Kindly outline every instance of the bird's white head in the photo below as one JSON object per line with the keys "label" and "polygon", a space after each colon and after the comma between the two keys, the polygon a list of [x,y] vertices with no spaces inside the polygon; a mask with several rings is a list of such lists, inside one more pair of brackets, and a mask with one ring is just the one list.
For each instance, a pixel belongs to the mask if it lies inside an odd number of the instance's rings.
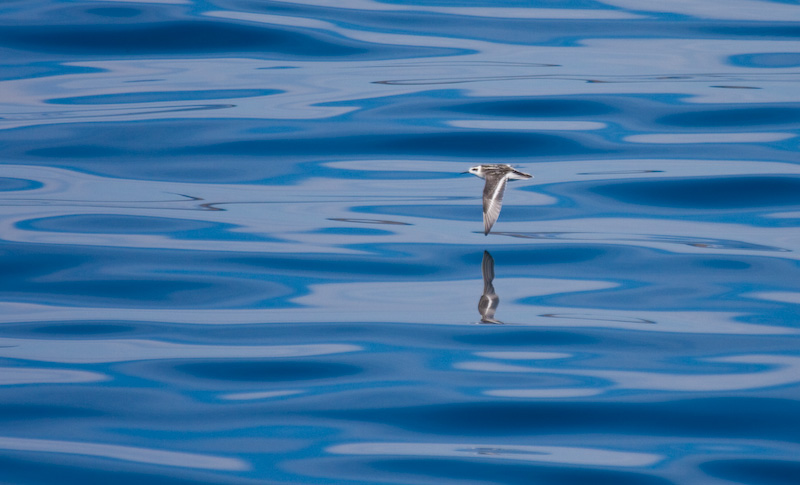
{"label": "bird's white head", "polygon": [[477,176],[481,178],[484,178],[485,174],[483,168],[483,166],[479,165],[470,168],[467,173],[469,173]]}

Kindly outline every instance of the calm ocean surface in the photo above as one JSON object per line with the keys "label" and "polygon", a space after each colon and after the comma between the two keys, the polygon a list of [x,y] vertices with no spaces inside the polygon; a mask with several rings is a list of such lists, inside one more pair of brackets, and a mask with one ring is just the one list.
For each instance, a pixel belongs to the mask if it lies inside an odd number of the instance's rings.
{"label": "calm ocean surface", "polygon": [[[5,0],[0,9],[0,484],[622,484],[800,484],[800,5],[790,0],[505,0],[207,0]],[[482,180],[460,173],[479,163],[510,163],[536,178],[510,183],[495,231],[484,237],[481,210]],[[477,302],[493,289],[500,301],[495,314],[482,319]]]}

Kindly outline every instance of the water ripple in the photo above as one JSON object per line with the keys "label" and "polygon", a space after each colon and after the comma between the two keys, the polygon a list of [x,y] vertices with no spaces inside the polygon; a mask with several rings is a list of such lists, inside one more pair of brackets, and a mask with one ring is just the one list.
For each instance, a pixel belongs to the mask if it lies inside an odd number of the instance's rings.
{"label": "water ripple", "polygon": [[[0,371],[0,386],[18,385],[27,384],[53,384],[76,383],[98,382],[108,380],[108,376],[94,372],[58,369],[30,368],[32,367],[22,368],[3,367]],[[0,348],[1,351],[6,349]]]}
{"label": "water ripple", "polygon": [[[798,341],[800,185],[798,159],[800,52],[797,8],[784,0],[542,2],[321,0],[271,1],[138,0],[123,2],[4,1],[0,21],[0,304],[0,422],[0,469],[8,483],[409,483],[794,483],[798,470]],[[508,185],[496,232],[482,234],[481,181],[461,172],[483,163],[509,163],[537,178]]]}
{"label": "water ripple", "polygon": [[429,458],[436,457],[467,457],[494,460],[504,460],[568,464],[587,466],[607,466],[610,462],[617,468],[654,466],[665,458],[661,456],[644,453],[615,451],[598,449],[549,446],[508,446],[485,444],[407,443],[354,443],[356,444],[337,445],[328,449],[328,453],[365,456],[417,456]]}
{"label": "water ripple", "polygon": [[110,459],[166,466],[217,470],[240,471],[249,469],[250,465],[244,461],[236,458],[228,458],[165,450],[149,449],[108,444],[20,438],[6,436],[0,438],[0,449],[21,452],[52,453],[108,458]]}
{"label": "water ripple", "polygon": [[183,359],[209,359],[232,358],[250,359],[255,358],[279,358],[315,356],[360,351],[360,347],[347,344],[320,344],[277,346],[252,346],[196,345],[146,340],[126,339],[118,340],[104,339],[82,340],[72,339],[68,348],[63,345],[63,340],[25,339],[6,339],[0,339],[0,355],[7,358],[60,363],[105,363],[144,360]]}
{"label": "water ripple", "polygon": [[[693,392],[707,392],[739,391],[797,384],[800,380],[797,373],[800,361],[797,357],[762,355],[745,355],[706,359],[712,363],[742,364],[739,368],[761,367],[757,372],[739,372],[704,374],[697,370],[681,373],[673,373],[646,371],[641,372],[609,369],[571,369],[543,368],[490,361],[460,362],[455,364],[458,369],[480,372],[529,373],[565,375],[580,381],[587,377],[610,383],[602,386],[592,395],[615,390],[647,390]],[[486,392],[490,395],[506,397],[533,397],[538,395],[541,390],[535,389],[529,396],[526,389],[494,389]],[[588,392],[588,386],[583,386],[583,390]]]}

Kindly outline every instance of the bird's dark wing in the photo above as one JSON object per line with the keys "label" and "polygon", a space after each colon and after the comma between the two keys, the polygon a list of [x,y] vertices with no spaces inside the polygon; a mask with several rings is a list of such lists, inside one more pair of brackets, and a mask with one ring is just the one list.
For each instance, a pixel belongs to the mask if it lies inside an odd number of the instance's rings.
{"label": "bird's dark wing", "polygon": [[488,172],[485,177],[486,182],[483,193],[483,210],[485,234],[487,234],[497,220],[501,209],[504,192],[507,182],[507,178],[504,173],[494,172]]}
{"label": "bird's dark wing", "polygon": [[533,178],[533,176],[515,169],[512,169],[512,178],[521,179],[526,179]]}

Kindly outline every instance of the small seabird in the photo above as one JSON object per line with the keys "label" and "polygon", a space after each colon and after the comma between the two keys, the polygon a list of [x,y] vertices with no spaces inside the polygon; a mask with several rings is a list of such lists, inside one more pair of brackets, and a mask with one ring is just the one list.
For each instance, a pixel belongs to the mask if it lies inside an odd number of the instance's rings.
{"label": "small seabird", "polygon": [[481,318],[481,323],[503,324],[494,318],[499,302],[499,296],[497,295],[493,286],[493,280],[495,275],[494,270],[494,261],[491,255],[488,251],[484,251],[483,259],[481,264],[484,287],[483,293],[479,301],[478,308]]}
{"label": "small seabird", "polygon": [[470,173],[486,180],[483,192],[483,216],[485,235],[487,235],[498,218],[501,208],[505,188],[508,180],[523,179],[529,179],[534,177],[532,175],[519,171],[506,164],[485,164],[472,167],[468,171],[462,173]]}

